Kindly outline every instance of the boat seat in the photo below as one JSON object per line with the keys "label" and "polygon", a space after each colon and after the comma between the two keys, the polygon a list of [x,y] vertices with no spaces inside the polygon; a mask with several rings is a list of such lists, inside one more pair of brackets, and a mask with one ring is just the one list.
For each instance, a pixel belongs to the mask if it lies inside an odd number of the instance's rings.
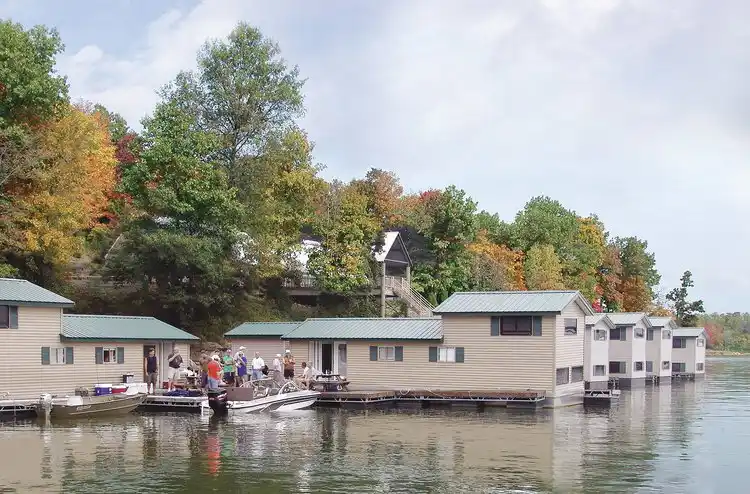
{"label": "boat seat", "polygon": [[227,389],[227,400],[232,401],[249,401],[254,399],[253,392],[253,388],[245,387],[232,387]]}

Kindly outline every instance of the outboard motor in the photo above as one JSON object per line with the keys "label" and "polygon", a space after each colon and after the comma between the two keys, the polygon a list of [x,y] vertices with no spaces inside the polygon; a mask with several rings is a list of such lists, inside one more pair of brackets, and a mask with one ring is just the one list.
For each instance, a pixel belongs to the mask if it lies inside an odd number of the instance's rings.
{"label": "outboard motor", "polygon": [[52,397],[49,393],[45,393],[41,395],[37,404],[37,412],[39,416],[43,417],[47,417],[50,413],[53,405]]}
{"label": "outboard motor", "polygon": [[227,393],[227,389],[209,389],[207,392],[208,398],[208,402],[209,406],[213,411],[215,415],[226,415],[228,412]]}

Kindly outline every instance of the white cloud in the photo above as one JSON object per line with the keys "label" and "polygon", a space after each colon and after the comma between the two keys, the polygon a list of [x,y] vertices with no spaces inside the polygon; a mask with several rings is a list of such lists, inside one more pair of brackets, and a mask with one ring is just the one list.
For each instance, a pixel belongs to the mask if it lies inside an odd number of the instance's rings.
{"label": "white cloud", "polygon": [[306,87],[308,114],[304,124],[317,144],[318,158],[329,166],[327,174],[348,178],[372,166],[394,169],[410,190],[457,183],[485,206],[509,220],[531,195],[549,194],[582,213],[597,212],[616,235],[637,235],[647,239],[655,250],[665,286],[675,286],[683,269],[692,269],[699,294],[710,310],[750,309],[742,295],[750,269],[743,250],[750,233],[746,221],[750,208],[744,186],[750,177],[747,131],[747,27],[737,20],[748,17],[750,7],[740,0],[717,3],[706,0],[651,0],[442,1],[381,2],[373,12],[346,2],[328,2],[328,9],[302,2],[280,4],[206,1],[189,11],[169,11],[152,23],[139,48],[123,58],[111,55],[103,45],[87,47],[61,61],[61,70],[70,75],[73,94],[105,104],[135,122],[151,110],[156,100],[155,90],[181,70],[193,67],[196,51],[207,37],[224,37],[240,19],[249,21],[280,42],[285,57],[309,78]]}

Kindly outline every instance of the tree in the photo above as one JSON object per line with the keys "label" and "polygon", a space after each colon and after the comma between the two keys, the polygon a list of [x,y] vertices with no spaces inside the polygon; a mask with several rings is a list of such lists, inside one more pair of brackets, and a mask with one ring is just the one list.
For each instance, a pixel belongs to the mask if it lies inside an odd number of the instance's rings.
{"label": "tree", "polygon": [[92,228],[107,206],[108,196],[115,184],[115,168],[114,147],[111,143],[106,125],[97,115],[88,114],[78,108],[70,107],[55,121],[46,126],[40,133],[38,139],[42,164],[28,173],[26,181],[10,181],[8,190],[13,198],[17,213],[12,219],[13,230],[18,234],[15,257],[24,276],[43,282],[43,277],[39,279],[43,264],[55,270],[65,269],[75,255],[80,255],[83,245],[82,232]]}
{"label": "tree", "polygon": [[107,123],[109,134],[113,144],[116,144],[127,135],[132,133],[125,119],[119,113],[110,112],[107,108],[100,104],[96,104],[93,108],[93,112],[100,114],[103,121]]}
{"label": "tree", "polygon": [[351,186],[340,186],[329,190],[326,211],[316,223],[315,231],[322,236],[321,248],[310,254],[308,264],[308,270],[316,279],[321,288],[332,293],[349,293],[368,284],[373,274],[370,265],[371,246],[379,231],[379,223],[369,215],[367,210],[368,198]]}
{"label": "tree", "polygon": [[622,310],[635,312],[648,311],[655,295],[654,287],[659,284],[661,278],[655,267],[655,258],[653,254],[647,251],[648,243],[636,237],[627,237],[625,238],[615,238],[614,243],[620,255],[620,260],[622,267],[622,274],[618,290],[623,294],[623,305]]}
{"label": "tree", "polygon": [[620,260],[620,254],[616,244],[608,243],[605,248],[602,263],[597,274],[597,282],[600,292],[600,303],[605,312],[619,312],[623,304],[623,296],[621,289],[622,264]]}
{"label": "tree", "polygon": [[355,180],[351,183],[358,191],[366,197],[368,202],[367,207],[368,213],[381,223],[382,229],[388,229],[403,220],[397,212],[399,200],[403,193],[403,189],[398,178],[394,173],[375,168],[371,168],[362,180]]}
{"label": "tree", "polygon": [[685,271],[681,278],[681,284],[679,288],[675,288],[668,293],[666,297],[674,306],[678,326],[691,327],[697,323],[698,315],[704,313],[703,303],[702,299],[691,302],[687,301],[688,293],[688,289],[694,286],[692,279],[692,273],[689,271]]}
{"label": "tree", "polygon": [[514,251],[506,246],[492,243],[483,230],[478,236],[476,241],[468,247],[472,255],[472,275],[473,285],[472,289],[480,291],[507,290],[525,290],[524,279],[523,253],[519,251]]}
{"label": "tree", "polygon": [[712,349],[720,349],[724,347],[724,328],[720,325],[716,323],[708,322],[704,324],[705,330],[707,334],[708,343],[708,347]]}
{"label": "tree", "polygon": [[562,265],[552,245],[535,245],[527,251],[524,266],[526,285],[529,290],[554,290],[563,289],[564,285],[562,273]]}

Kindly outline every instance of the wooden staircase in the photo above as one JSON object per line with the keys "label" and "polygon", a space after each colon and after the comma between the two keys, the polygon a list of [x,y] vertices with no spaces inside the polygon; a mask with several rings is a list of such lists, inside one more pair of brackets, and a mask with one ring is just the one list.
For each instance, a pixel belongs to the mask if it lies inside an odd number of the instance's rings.
{"label": "wooden staircase", "polygon": [[383,288],[392,290],[394,295],[403,300],[406,304],[408,308],[408,315],[414,317],[430,317],[434,308],[424,297],[411,287],[410,283],[404,277],[385,276],[383,282]]}

